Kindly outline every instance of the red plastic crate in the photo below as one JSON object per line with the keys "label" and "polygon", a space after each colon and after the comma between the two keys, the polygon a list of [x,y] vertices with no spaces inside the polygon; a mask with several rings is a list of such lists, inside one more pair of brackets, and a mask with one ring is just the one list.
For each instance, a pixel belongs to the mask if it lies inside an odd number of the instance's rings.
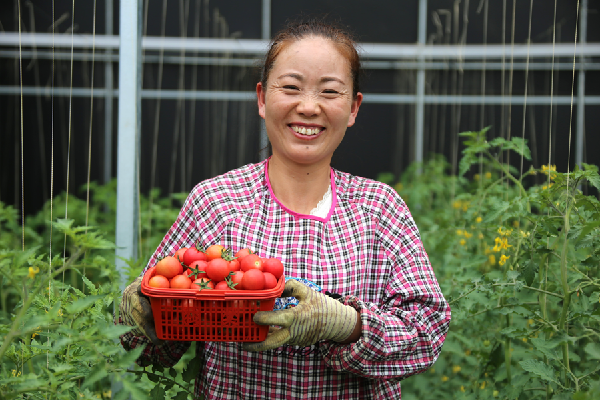
{"label": "red plastic crate", "polygon": [[273,310],[275,299],[279,297],[283,291],[285,284],[283,275],[279,280],[276,288],[264,290],[217,290],[205,289],[200,291],[193,289],[161,289],[150,287],[148,283],[149,279],[155,275],[155,268],[151,267],[144,275],[141,286],[142,293],[149,297],[155,322],[156,333],[159,339],[175,341],[218,341],[241,342],[257,342],[265,340],[269,329],[269,325],[259,325],[253,322],[252,318],[257,311],[269,311]]}

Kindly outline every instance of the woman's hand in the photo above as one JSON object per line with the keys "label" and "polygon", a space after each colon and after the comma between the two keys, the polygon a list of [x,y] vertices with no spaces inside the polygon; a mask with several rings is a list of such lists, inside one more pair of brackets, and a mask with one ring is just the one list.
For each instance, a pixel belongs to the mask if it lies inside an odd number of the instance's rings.
{"label": "woman's hand", "polygon": [[357,340],[360,335],[360,321],[357,310],[321,293],[315,291],[295,280],[291,279],[287,281],[281,297],[295,297],[300,301],[297,306],[289,309],[274,311],[260,311],[256,313],[253,319],[255,323],[262,325],[274,325],[282,327],[271,330],[265,341],[256,343],[244,343],[243,348],[248,351],[262,351],[276,348],[286,344],[302,346],[309,346],[321,340],[330,340],[342,343],[350,343],[349,339]]}
{"label": "woman's hand", "polygon": [[121,317],[126,324],[132,326],[136,326],[133,332],[145,336],[151,340],[154,345],[162,345],[163,340],[158,339],[155,328],[154,320],[150,303],[147,297],[142,294],[141,289],[141,285],[142,277],[139,277],[124,290],[122,301],[120,305],[120,309]]}

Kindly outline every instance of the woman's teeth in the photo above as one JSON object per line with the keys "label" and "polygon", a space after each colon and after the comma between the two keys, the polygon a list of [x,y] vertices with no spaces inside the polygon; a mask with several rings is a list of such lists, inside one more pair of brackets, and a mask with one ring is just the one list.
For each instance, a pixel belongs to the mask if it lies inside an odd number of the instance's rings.
{"label": "woman's teeth", "polygon": [[290,127],[297,133],[304,135],[308,135],[310,136],[315,135],[321,131],[321,128],[310,128],[294,126]]}

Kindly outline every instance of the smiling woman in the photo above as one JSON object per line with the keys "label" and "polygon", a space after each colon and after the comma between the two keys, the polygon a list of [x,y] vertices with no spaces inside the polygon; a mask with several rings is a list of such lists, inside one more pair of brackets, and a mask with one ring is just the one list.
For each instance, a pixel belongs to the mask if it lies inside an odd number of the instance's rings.
{"label": "smiling woman", "polygon": [[[399,399],[401,379],[426,370],[438,357],[449,327],[450,308],[441,291],[409,210],[396,191],[383,183],[341,172],[331,167],[331,158],[348,128],[355,123],[362,100],[358,80],[360,64],[352,39],[345,31],[321,20],[310,20],[291,24],[274,38],[266,58],[261,81],[256,86],[259,115],[264,119],[273,155],[259,164],[251,164],[199,183],[188,197],[177,219],[150,260],[146,269],[155,265],[163,254],[171,254],[198,241],[205,246],[219,244],[234,251],[247,248],[266,258],[278,258],[283,262],[287,280],[282,297],[296,297],[297,306],[255,313],[254,323],[273,326],[265,341],[253,343],[208,342],[196,347],[205,362],[196,381],[196,396],[210,399],[264,398],[266,393],[272,399]],[[141,366],[156,363],[173,366],[188,348],[189,343],[156,341],[156,332],[135,330],[120,337],[125,348],[147,346],[138,361]],[[151,327],[134,305],[139,303],[139,278],[125,290],[119,323]]]}

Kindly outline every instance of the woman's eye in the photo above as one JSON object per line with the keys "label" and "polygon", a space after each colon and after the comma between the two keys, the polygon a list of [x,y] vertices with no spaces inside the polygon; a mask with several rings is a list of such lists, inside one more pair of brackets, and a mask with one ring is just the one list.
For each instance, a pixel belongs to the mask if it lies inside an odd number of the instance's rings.
{"label": "woman's eye", "polygon": [[335,90],[331,89],[327,89],[323,91],[326,94],[336,94],[339,93]]}
{"label": "woman's eye", "polygon": [[285,89],[295,90],[299,90],[299,88],[297,86],[293,85],[286,85],[282,87]]}

